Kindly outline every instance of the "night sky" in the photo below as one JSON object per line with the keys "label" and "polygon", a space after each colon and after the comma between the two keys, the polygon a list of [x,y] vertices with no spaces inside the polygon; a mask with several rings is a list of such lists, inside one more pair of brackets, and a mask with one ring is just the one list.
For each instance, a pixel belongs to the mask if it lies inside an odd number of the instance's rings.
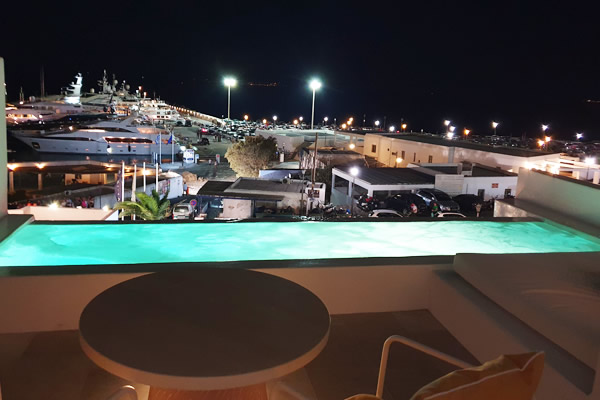
{"label": "night sky", "polygon": [[[414,131],[442,132],[444,119],[450,119],[460,132],[466,126],[476,134],[491,134],[490,121],[499,120],[498,134],[539,136],[541,123],[550,123],[550,134],[568,139],[578,132],[600,139],[600,29],[598,7],[579,5],[575,2],[399,1],[387,3],[372,1],[331,3],[311,1],[236,2],[226,1],[181,1],[137,2],[124,0],[32,3],[12,2],[4,4],[0,56],[5,58],[9,101],[17,99],[20,85],[27,96],[39,94],[40,66],[44,66],[47,92],[56,93],[70,82],[78,71],[84,74],[84,91],[95,86],[104,69],[135,87],[141,84],[150,95],[154,92],[167,101],[218,116],[226,114],[227,98],[221,77],[230,74],[237,77],[240,85],[232,91],[232,118],[248,113],[254,120],[275,115],[285,121],[301,115],[310,119],[311,93],[306,84],[314,75],[322,79],[324,87],[317,94],[316,119],[337,117],[338,123],[352,115],[360,126],[366,113],[367,126],[387,115],[388,124],[399,125],[402,117]],[[278,83],[276,87],[252,86],[248,83]]]}

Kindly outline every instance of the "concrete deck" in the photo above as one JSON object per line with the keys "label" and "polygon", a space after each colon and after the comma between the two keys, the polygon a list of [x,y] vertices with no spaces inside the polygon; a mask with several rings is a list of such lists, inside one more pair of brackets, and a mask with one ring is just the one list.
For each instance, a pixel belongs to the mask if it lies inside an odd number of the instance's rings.
{"label": "concrete deck", "polygon": [[[382,344],[389,335],[398,334],[406,336],[473,363],[477,362],[445,329],[427,310],[358,314],[333,315],[329,342],[324,351],[305,368],[317,400],[339,400],[357,393],[374,393]],[[130,383],[104,371],[87,359],[79,346],[77,330],[0,335],[0,382],[3,400],[81,400],[104,400],[121,386]],[[384,398],[391,399],[408,399],[419,387],[440,376],[451,371],[452,367],[399,345],[392,348]],[[140,389],[140,399],[146,399],[148,387],[137,385]]]}

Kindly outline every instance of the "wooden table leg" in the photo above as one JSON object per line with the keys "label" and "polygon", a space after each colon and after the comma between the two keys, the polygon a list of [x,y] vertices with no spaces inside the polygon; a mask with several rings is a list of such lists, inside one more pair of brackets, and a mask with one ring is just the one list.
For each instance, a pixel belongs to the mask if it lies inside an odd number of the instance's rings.
{"label": "wooden table leg", "polygon": [[150,388],[148,400],[236,400],[240,399],[249,400],[267,400],[266,386],[264,383],[250,386],[223,390],[205,391],[188,391],[169,389],[164,389],[152,387]]}

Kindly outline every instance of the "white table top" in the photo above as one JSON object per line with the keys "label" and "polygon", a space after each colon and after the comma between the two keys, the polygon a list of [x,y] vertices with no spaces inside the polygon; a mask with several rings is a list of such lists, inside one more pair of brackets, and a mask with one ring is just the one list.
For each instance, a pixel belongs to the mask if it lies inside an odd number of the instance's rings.
{"label": "white table top", "polygon": [[131,279],[108,289],[92,300],[83,311],[80,320],[80,339],[83,350],[97,365],[116,375],[133,381],[158,387],[188,390],[210,390],[225,389],[262,383],[288,374],[301,368],[317,356],[326,344],[329,333],[330,317],[324,304],[312,293],[299,285],[279,277],[249,270],[220,268],[199,268],[192,271],[160,272]]}

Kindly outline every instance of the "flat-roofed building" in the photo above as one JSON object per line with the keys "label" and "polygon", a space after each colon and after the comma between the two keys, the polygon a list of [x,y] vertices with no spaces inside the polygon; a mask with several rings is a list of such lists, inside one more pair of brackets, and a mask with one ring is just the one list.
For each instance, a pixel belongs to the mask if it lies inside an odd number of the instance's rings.
{"label": "flat-roofed building", "polygon": [[519,168],[543,167],[544,162],[560,162],[560,153],[549,153],[528,149],[488,145],[456,140],[450,140],[431,135],[421,134],[369,134],[365,135],[363,155],[376,158],[380,162],[391,167],[397,166],[402,167],[406,166],[410,163],[452,163],[466,161],[517,172]]}

